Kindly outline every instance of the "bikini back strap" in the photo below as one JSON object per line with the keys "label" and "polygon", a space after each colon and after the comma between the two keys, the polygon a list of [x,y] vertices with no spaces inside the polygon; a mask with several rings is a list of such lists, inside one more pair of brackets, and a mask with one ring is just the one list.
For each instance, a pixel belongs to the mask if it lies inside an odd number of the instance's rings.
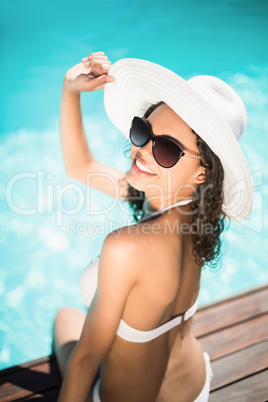
{"label": "bikini back strap", "polygon": [[130,342],[140,343],[144,343],[152,340],[158,337],[172,329],[178,325],[183,321],[187,321],[189,319],[193,316],[197,309],[198,305],[197,300],[192,307],[184,313],[172,319],[166,323],[152,330],[148,331],[144,331],[138,330],[130,326],[123,320],[121,320],[117,331],[117,335],[123,339]]}

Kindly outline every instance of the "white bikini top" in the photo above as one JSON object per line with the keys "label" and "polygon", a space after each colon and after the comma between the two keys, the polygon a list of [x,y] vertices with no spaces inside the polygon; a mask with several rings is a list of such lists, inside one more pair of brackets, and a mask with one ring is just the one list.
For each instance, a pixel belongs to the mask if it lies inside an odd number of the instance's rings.
{"label": "white bikini top", "polygon": [[152,340],[162,335],[181,323],[182,321],[186,321],[192,317],[196,311],[198,306],[197,299],[192,307],[188,309],[185,313],[179,315],[167,322],[156,328],[152,330],[147,331],[143,331],[135,329],[127,324],[122,318],[117,331],[117,335],[123,339],[130,342],[140,343],[144,343]]}
{"label": "white bikini top", "polygon": [[[140,343],[144,343],[152,340],[158,337],[167,332],[176,326],[180,325],[182,321],[186,321],[192,317],[196,311],[198,306],[197,300],[185,313],[179,315],[167,322],[156,328],[152,330],[146,331],[142,331],[129,326],[122,318],[117,331],[117,335],[121,338],[127,341],[131,342]],[[92,262],[88,268],[83,272],[80,282],[80,287],[83,298],[87,305],[91,304],[90,303],[89,298],[89,287],[85,284],[90,282],[91,287],[93,290],[91,299],[92,299],[96,289],[97,285],[97,275],[99,258],[95,258]],[[164,210],[157,211],[142,219],[139,222],[149,219],[155,218],[155,217],[176,206],[181,206],[190,203],[192,199],[181,201],[168,207],[163,209]]]}
{"label": "white bikini top", "polygon": [[183,200],[173,204],[161,210],[156,211],[152,213],[147,216],[146,216],[140,220],[139,219],[139,223],[144,221],[145,220],[150,219],[150,220],[155,217],[162,214],[168,210],[178,206],[183,206],[189,204],[191,201],[192,203],[193,198],[188,199],[184,200]]}

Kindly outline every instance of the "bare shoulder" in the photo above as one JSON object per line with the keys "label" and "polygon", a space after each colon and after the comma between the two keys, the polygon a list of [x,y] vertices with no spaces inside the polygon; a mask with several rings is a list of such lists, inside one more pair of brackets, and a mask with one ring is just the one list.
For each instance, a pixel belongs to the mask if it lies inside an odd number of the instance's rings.
{"label": "bare shoulder", "polygon": [[112,232],[105,238],[100,255],[99,268],[99,273],[98,282],[100,291],[104,290],[104,293],[108,293],[108,289],[116,289],[116,293],[128,295],[133,286],[140,282],[141,276],[141,268],[143,264],[141,259],[142,253],[139,253],[139,244],[141,244],[139,237],[133,232],[132,227],[127,226]]}
{"label": "bare shoulder", "polygon": [[106,238],[103,246],[102,253],[107,255],[114,260],[120,260],[120,262],[127,262],[128,266],[133,267],[144,263],[163,251],[163,249],[167,247],[167,238],[163,224],[157,220],[144,222],[139,222],[133,225],[125,226],[110,233]]}
{"label": "bare shoulder", "polygon": [[129,225],[115,230],[108,234],[104,241],[102,250],[102,254],[106,254],[112,258],[119,259],[123,261],[127,260],[129,262],[130,259],[135,257],[137,253],[141,240],[140,235],[139,237],[138,229],[137,225]]}

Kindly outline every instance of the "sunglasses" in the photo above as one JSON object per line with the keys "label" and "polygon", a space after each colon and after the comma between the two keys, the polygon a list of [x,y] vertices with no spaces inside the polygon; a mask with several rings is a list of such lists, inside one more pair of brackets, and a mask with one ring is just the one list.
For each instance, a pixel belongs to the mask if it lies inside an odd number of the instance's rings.
{"label": "sunglasses", "polygon": [[137,147],[142,147],[146,145],[152,139],[152,150],[155,161],[162,167],[166,168],[170,168],[174,166],[179,160],[182,156],[186,156],[191,158],[200,159],[199,153],[189,150],[182,150],[180,146],[177,144],[175,138],[173,141],[170,137],[163,135],[154,135],[151,127],[150,123],[146,121],[139,117],[135,116],[133,120],[131,125],[129,138],[132,144]]}

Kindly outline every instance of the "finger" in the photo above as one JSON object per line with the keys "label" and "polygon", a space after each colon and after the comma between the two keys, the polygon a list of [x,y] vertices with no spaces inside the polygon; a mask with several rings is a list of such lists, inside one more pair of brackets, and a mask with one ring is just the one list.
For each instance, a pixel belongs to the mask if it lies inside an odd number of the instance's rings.
{"label": "finger", "polygon": [[85,67],[85,65],[84,64],[84,68],[87,73],[88,74],[94,78],[99,77],[97,76],[107,75],[111,66],[112,65],[97,65],[93,67],[89,66]]}
{"label": "finger", "polygon": [[95,60],[91,60],[87,62],[88,64],[89,62],[90,66],[100,66],[104,64],[112,65],[111,64],[111,63],[108,59],[104,60],[106,59],[93,59]]}
{"label": "finger", "polygon": [[96,57],[103,57],[107,58],[107,57],[104,52],[96,52],[92,53],[89,55],[83,58],[82,60]]}
{"label": "finger", "polygon": [[96,64],[110,63],[111,65],[111,62],[107,59],[109,58],[93,58],[95,59],[90,59],[85,62],[89,62],[91,65]]}
{"label": "finger", "polygon": [[108,59],[108,58],[105,54],[101,55],[96,54],[92,54],[88,56],[88,59],[100,58],[104,58]]}
{"label": "finger", "polygon": [[106,75],[105,78],[106,83],[110,83],[115,81],[115,78],[114,77],[110,75]]}
{"label": "finger", "polygon": [[111,66],[111,62],[107,59],[102,59],[104,60],[100,59],[96,59],[89,61],[87,60],[83,61],[82,59],[82,62],[85,67],[97,65],[103,65],[105,64]]}
{"label": "finger", "polygon": [[88,57],[92,55],[104,55],[106,54],[102,51],[98,52],[92,52]]}
{"label": "finger", "polygon": [[95,60],[100,62],[103,61],[103,62],[108,61],[108,57],[106,56],[98,57],[98,56],[93,58],[87,57],[82,59],[82,62],[86,62],[90,61],[90,62]]}
{"label": "finger", "polygon": [[114,77],[107,75],[104,74],[104,75],[99,76],[89,81],[87,85],[87,89],[91,91],[94,90],[98,89],[105,86],[108,83],[110,83],[114,81],[115,80]]}
{"label": "finger", "polygon": [[[91,61],[87,61],[83,63],[82,61],[82,65],[87,68],[93,68],[96,70],[100,70],[104,69],[107,72],[111,66],[111,62],[108,60],[93,60]],[[97,74],[100,75],[100,73]]]}
{"label": "finger", "polygon": [[101,85],[95,88],[94,90],[99,90],[104,88],[106,84],[102,84],[104,85]]}
{"label": "finger", "polygon": [[106,63],[102,64],[102,68],[107,71],[110,69],[111,65],[112,64],[104,64]]}
{"label": "finger", "polygon": [[102,54],[102,55],[106,54],[102,51],[98,51],[100,52],[94,52],[90,54],[96,54],[97,55]]}
{"label": "finger", "polygon": [[95,88],[95,90],[103,89],[106,85],[115,81],[115,78],[112,76],[106,76],[105,81],[106,81],[105,84],[102,84]]}
{"label": "finger", "polygon": [[73,80],[77,77],[82,74],[89,74],[91,70],[89,68],[85,68],[85,66],[81,63],[79,63],[68,70],[66,74],[66,79],[69,80]]}
{"label": "finger", "polygon": [[99,76],[105,74],[107,74],[110,68],[111,68],[111,64],[107,64],[105,63],[101,64],[94,62],[94,64],[90,63],[89,66],[87,63],[83,66],[87,66],[86,68],[89,68],[92,73],[96,75],[94,76]]}

